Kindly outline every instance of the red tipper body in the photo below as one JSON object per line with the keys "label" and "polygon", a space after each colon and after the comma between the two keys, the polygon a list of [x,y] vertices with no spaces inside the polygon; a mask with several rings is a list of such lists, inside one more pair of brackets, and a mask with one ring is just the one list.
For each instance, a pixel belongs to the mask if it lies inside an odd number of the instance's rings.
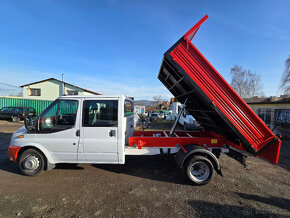
{"label": "red tipper body", "polygon": [[281,142],[275,135],[254,112],[217,71],[192,43],[191,41],[203,22],[209,17],[206,15],[166,52],[164,56],[158,77],[171,93],[182,103],[187,99],[186,110],[203,126],[205,130],[214,132],[224,137],[228,140],[237,145],[241,145],[252,154],[260,156],[274,163],[278,163]]}

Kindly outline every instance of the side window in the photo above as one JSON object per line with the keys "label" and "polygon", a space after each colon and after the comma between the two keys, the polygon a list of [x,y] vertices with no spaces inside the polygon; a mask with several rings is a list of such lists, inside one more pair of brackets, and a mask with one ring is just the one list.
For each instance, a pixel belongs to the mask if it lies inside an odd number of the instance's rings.
{"label": "side window", "polygon": [[133,107],[133,102],[131,101],[125,100],[124,109],[124,116],[126,117],[132,115],[133,115],[134,105]]}
{"label": "side window", "polygon": [[59,101],[55,101],[40,115],[39,128],[40,131],[45,131],[49,130],[55,125],[56,115],[59,103]]}
{"label": "side window", "polygon": [[13,113],[18,114],[22,113],[22,110],[19,108],[13,108]]}
{"label": "side window", "polygon": [[86,127],[117,127],[118,125],[118,101],[116,100],[86,100],[84,101],[83,110],[83,126]]}
{"label": "side window", "polygon": [[15,113],[15,108],[9,108],[7,112],[8,113]]}
{"label": "side window", "polygon": [[50,107],[41,114],[39,124],[39,130],[42,131],[59,131],[71,128],[75,125],[76,118],[78,105],[78,101],[72,100],[62,100],[60,101],[56,101],[50,105]]}
{"label": "side window", "polygon": [[60,126],[66,126],[70,128],[71,127],[75,125],[77,111],[78,105],[78,101],[66,100],[65,101],[61,101],[58,111],[57,120],[57,125]]}
{"label": "side window", "polygon": [[36,111],[32,108],[25,108],[24,111],[24,113],[34,112]]}

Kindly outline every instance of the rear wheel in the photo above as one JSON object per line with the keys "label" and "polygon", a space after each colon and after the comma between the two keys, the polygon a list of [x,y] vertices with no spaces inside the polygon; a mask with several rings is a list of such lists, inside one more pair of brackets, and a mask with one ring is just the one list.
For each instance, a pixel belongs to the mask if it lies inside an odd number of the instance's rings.
{"label": "rear wheel", "polygon": [[209,183],[213,176],[213,166],[210,160],[205,157],[201,156],[193,156],[193,157],[189,159],[185,165],[185,171],[188,179],[195,185],[204,185],[208,183]]}
{"label": "rear wheel", "polygon": [[12,119],[13,122],[19,122],[20,121],[19,117],[15,116],[13,116]]}
{"label": "rear wheel", "polygon": [[22,173],[28,176],[35,176],[39,174],[43,171],[44,167],[44,158],[42,154],[36,150],[32,149],[28,149],[22,153],[19,159],[19,167]]}

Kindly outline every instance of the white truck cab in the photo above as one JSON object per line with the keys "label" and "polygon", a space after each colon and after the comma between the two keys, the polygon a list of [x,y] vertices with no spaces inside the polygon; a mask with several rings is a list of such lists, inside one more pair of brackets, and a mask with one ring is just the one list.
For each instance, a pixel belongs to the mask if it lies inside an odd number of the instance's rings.
{"label": "white truck cab", "polygon": [[122,95],[111,96],[107,95],[101,95],[97,96],[66,96],[60,97],[56,100],[34,120],[30,127],[23,127],[16,131],[12,136],[9,148],[10,159],[19,158],[17,161],[22,172],[27,175],[36,175],[44,169],[53,168],[55,163],[108,163],[123,164],[125,161],[125,145],[128,144],[128,138],[133,135],[134,127],[134,118],[133,114],[134,106],[133,100]]}

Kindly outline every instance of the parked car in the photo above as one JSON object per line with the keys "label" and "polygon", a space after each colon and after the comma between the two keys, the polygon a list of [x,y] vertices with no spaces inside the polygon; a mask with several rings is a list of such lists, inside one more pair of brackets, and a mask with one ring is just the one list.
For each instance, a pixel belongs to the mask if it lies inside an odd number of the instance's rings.
{"label": "parked car", "polygon": [[153,113],[152,113],[150,117],[150,121],[153,122],[151,121],[155,121],[160,118],[159,115],[159,113],[155,113],[157,112]]}
{"label": "parked car", "polygon": [[14,122],[19,122],[21,119],[22,121],[27,114],[33,118],[34,118],[38,115],[37,114],[34,108],[30,107],[5,107],[1,109],[0,110],[0,119],[4,119],[11,120]]}
{"label": "parked car", "polygon": [[180,117],[179,122],[182,126],[183,126],[184,130],[193,129],[199,128],[200,126],[197,122],[192,115],[191,115],[186,111],[184,111]]}
{"label": "parked car", "polygon": [[165,113],[161,111],[160,113],[159,111],[159,118],[164,119],[165,117]]}
{"label": "parked car", "polygon": [[150,117],[152,113],[152,111],[147,111],[147,116]]}
{"label": "parked car", "polygon": [[172,115],[172,110],[170,110],[166,112],[165,115],[165,120],[168,116]]}
{"label": "parked car", "polygon": [[171,121],[176,119],[176,117],[172,115],[171,111],[170,113],[167,114],[165,119],[167,120],[171,120]]}

